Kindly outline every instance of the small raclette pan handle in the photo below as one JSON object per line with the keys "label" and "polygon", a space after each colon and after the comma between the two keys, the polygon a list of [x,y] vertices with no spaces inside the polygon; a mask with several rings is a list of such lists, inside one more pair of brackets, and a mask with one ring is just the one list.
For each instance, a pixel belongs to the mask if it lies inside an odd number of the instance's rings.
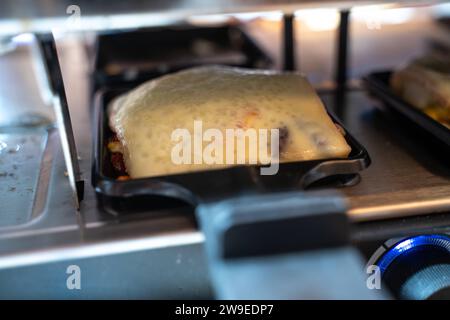
{"label": "small raclette pan handle", "polygon": [[205,204],[200,204],[195,211],[202,230],[207,238],[213,242],[209,244],[213,255],[223,259],[274,254],[292,251],[301,251],[347,245],[349,240],[349,224],[345,213],[347,208],[344,198],[336,192],[314,192],[282,192],[269,194],[234,197],[226,200]]}
{"label": "small raclette pan handle", "polygon": [[[359,175],[355,173],[364,168],[364,163],[360,159],[355,159],[341,160],[313,161],[298,163],[286,163],[280,164],[277,174],[273,175],[261,175],[260,166],[239,166],[218,170],[213,170],[168,176],[164,177],[164,181],[167,185],[167,192],[171,189],[175,190],[179,190],[179,195],[187,201],[194,205],[212,202],[243,195],[256,194],[266,194],[296,190],[305,190],[311,185],[325,178],[335,175],[341,176],[335,180],[343,185],[353,183],[359,179]],[[146,189],[156,191],[154,187]],[[158,188],[161,192],[166,188]]]}
{"label": "small raclette pan handle", "polygon": [[[204,245],[214,291],[217,299],[269,299],[342,299],[344,293],[346,299],[383,299],[388,296],[378,290],[370,290],[366,284],[367,276],[364,272],[364,260],[358,251],[350,245],[350,230],[346,212],[347,207],[343,197],[336,192],[288,192],[266,195],[258,195],[239,197],[198,206],[196,214],[205,237]],[[345,291],[332,289],[345,287]]]}

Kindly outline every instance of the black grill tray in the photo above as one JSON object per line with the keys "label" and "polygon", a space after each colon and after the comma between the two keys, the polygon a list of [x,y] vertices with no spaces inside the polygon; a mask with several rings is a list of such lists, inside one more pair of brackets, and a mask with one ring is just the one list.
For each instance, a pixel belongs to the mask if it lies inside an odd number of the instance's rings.
{"label": "black grill tray", "polygon": [[[197,27],[186,25],[168,27],[158,27],[142,29],[103,33],[98,36],[96,47],[94,69],[94,75],[95,90],[104,86],[135,85],[152,78],[193,66],[209,64],[217,64],[253,68],[269,68],[273,62],[238,26]],[[194,50],[199,43],[203,43],[203,51]],[[111,65],[122,66],[117,70],[111,72]]]}
{"label": "black grill tray", "polygon": [[[285,163],[281,163],[277,175],[265,176],[259,175],[259,165],[245,165],[215,170],[202,171],[158,177],[132,179],[124,181],[117,181],[111,164],[109,152],[107,148],[107,142],[112,133],[108,125],[106,109],[110,101],[125,90],[111,89],[98,92],[95,99],[96,127],[94,148],[94,159],[92,177],[92,183],[95,189],[99,206],[108,212],[115,214],[134,212],[150,211],[159,208],[175,207],[185,205],[195,206],[201,202],[223,199],[229,196],[235,196],[240,194],[274,192],[292,190],[302,190],[322,181],[327,181],[327,186],[339,184],[350,184],[359,181],[358,172],[368,167],[370,163],[370,158],[364,147],[347,131],[345,137],[352,149],[351,153],[347,159],[331,159]],[[341,125],[337,120],[332,119]]]}
{"label": "black grill tray", "polygon": [[390,88],[389,81],[392,71],[382,71],[380,72],[375,72],[370,74],[364,78],[364,83],[370,93],[382,100],[388,108],[395,110],[400,115],[414,125],[429,134],[439,141],[439,145],[450,151],[450,129],[446,128],[446,127],[405,101],[400,97]]}

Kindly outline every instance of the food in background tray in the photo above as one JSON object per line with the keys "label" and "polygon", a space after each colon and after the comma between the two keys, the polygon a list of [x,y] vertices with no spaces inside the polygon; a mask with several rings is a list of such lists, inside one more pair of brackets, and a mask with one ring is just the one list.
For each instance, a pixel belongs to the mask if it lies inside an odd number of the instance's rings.
{"label": "food in background tray", "polygon": [[[117,141],[110,141],[108,148],[115,154],[119,153],[123,154],[124,165],[131,178],[138,178],[233,166],[225,158],[222,164],[212,163],[174,164],[172,156],[173,145],[172,134],[176,128],[185,128],[194,136],[194,121],[201,120],[203,133],[210,128],[218,129],[226,137],[225,129],[279,129],[279,162],[303,161],[330,158],[347,158],[351,150],[343,135],[328,115],[320,99],[303,75],[296,73],[285,73],[216,66],[189,69],[146,82],[137,88],[113,100],[108,109],[110,126],[117,137]],[[247,149],[245,153],[245,163],[249,162],[252,150]],[[116,159],[114,166],[121,169],[122,164]],[[258,153],[258,163],[263,162]],[[193,153],[191,159],[196,159]]]}
{"label": "food in background tray", "polygon": [[413,61],[404,67],[394,72],[390,80],[392,89],[406,101],[415,107],[421,110],[429,116],[437,121],[450,128],[450,60],[448,55],[440,55],[434,54]]}

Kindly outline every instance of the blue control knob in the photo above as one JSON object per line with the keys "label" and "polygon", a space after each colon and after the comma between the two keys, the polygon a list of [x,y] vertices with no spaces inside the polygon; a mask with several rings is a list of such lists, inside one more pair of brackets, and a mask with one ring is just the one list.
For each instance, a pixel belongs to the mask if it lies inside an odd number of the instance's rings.
{"label": "blue control knob", "polygon": [[375,263],[380,269],[383,283],[387,285],[393,294],[400,299],[412,299],[416,300],[431,299],[450,299],[450,237],[446,235],[420,235],[400,240],[389,246],[381,254]]}

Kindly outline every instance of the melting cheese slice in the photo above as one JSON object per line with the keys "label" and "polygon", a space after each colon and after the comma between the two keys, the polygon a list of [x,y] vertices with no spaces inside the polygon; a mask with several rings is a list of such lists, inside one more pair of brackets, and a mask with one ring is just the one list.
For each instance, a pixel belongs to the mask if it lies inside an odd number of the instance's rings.
{"label": "melting cheese slice", "polygon": [[[234,163],[230,163],[223,154],[223,164],[194,163],[196,148],[186,145],[192,164],[176,164],[173,160],[173,149],[177,143],[173,141],[172,133],[179,128],[188,130],[194,140],[194,121],[201,121],[203,133],[210,128],[219,130],[222,134],[226,145],[226,129],[251,129],[262,130],[279,129],[279,158],[281,162],[303,161],[327,158],[346,158],[351,150],[337,126],[332,122],[319,98],[304,76],[297,73],[281,73],[272,71],[256,70],[217,66],[193,68],[151,80],[112,101],[108,110],[111,129],[116,133],[122,145],[125,165],[131,178],[158,176],[193,171],[226,167],[237,163],[237,155]],[[250,158],[252,150],[247,148],[245,152],[246,164]],[[203,148],[211,142],[202,141]],[[264,163],[258,154],[258,163]]]}
{"label": "melting cheese slice", "polygon": [[447,56],[441,57],[433,54],[416,59],[407,65],[400,68],[393,73],[390,79],[390,84],[394,91],[406,101],[416,108],[421,110],[437,121],[450,128],[450,61]]}

